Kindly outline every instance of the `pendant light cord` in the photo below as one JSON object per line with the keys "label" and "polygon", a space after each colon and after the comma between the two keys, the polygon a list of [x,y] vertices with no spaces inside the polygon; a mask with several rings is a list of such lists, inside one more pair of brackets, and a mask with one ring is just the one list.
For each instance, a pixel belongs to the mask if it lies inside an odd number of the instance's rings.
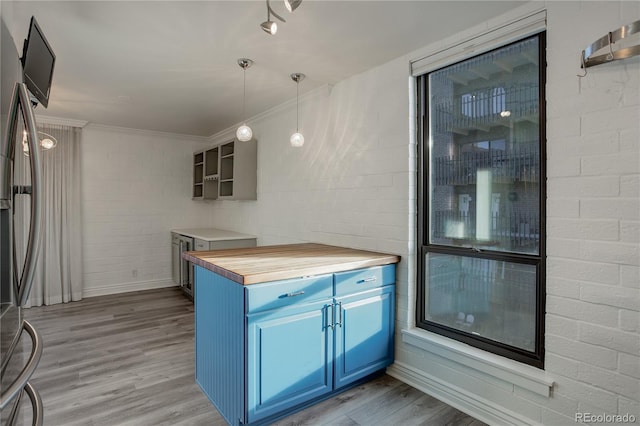
{"label": "pendant light cord", "polygon": [[243,67],[243,120],[246,121],[246,67]]}
{"label": "pendant light cord", "polygon": [[299,130],[299,82],[296,82],[296,132],[300,131]]}

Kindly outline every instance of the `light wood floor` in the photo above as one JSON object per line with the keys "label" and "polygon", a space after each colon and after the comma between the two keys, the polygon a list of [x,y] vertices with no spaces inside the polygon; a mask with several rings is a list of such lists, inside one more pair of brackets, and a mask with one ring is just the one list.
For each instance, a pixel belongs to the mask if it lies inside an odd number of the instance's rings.
{"label": "light wood floor", "polygon": [[[41,394],[45,408],[44,417],[46,426],[97,425],[205,425],[218,426],[226,423],[194,382],[193,305],[175,288],[90,298],[79,302],[25,310],[25,316],[42,334],[45,350],[39,366],[31,381]],[[478,426],[482,423],[387,375],[352,389],[280,421],[278,425],[466,425]],[[29,422],[28,415],[22,419]]]}

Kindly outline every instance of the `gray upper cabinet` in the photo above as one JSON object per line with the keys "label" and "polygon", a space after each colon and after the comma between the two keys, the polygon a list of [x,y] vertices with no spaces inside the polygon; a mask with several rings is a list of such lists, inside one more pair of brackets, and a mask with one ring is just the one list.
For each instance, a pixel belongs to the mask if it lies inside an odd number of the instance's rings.
{"label": "gray upper cabinet", "polygon": [[193,176],[192,197],[195,199],[203,199],[203,184],[204,152],[194,152],[193,171]]}
{"label": "gray upper cabinet", "polygon": [[193,200],[213,200],[217,199],[238,200],[257,200],[256,188],[257,182],[257,144],[255,140],[243,142],[233,140],[228,142],[219,144],[206,150],[194,153],[194,171]]}

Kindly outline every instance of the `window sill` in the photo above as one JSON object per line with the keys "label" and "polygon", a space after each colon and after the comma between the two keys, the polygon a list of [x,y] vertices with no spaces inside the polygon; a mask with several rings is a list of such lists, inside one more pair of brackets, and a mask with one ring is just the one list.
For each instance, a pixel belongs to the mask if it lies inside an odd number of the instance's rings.
{"label": "window sill", "polygon": [[401,329],[403,342],[449,360],[502,380],[506,382],[548,398],[554,382],[545,371],[475,348],[463,343],[417,328]]}

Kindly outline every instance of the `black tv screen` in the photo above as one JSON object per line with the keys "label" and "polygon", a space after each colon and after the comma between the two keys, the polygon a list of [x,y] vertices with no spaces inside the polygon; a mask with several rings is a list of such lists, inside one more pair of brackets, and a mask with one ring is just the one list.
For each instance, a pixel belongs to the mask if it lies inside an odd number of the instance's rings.
{"label": "black tv screen", "polygon": [[48,105],[49,96],[55,62],[55,55],[37,22],[32,15],[27,39],[25,41],[22,60],[23,72],[23,80],[29,90],[36,99],[46,108]]}

